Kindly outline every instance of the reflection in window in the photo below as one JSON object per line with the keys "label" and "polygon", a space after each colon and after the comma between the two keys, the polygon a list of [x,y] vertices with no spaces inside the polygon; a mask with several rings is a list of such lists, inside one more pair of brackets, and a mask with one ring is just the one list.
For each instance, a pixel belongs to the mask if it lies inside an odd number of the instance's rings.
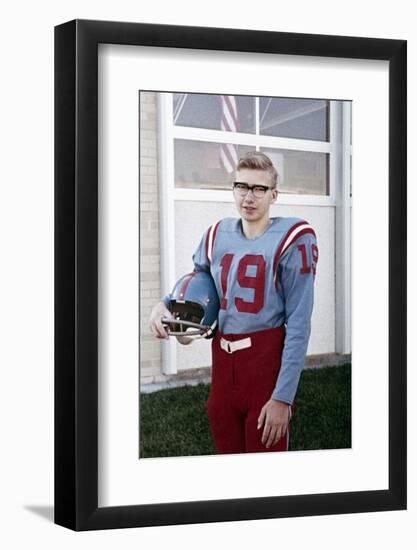
{"label": "reflection in window", "polygon": [[230,190],[234,176],[234,170],[239,158],[249,151],[254,149],[253,147],[244,145],[236,145],[220,143],[211,143],[199,141],[174,139],[175,186],[183,188],[214,189],[225,189]]}
{"label": "reflection in window", "polygon": [[329,195],[329,154],[325,153],[321,153],[276,149],[271,149],[263,148],[260,150],[270,157],[274,165],[278,172],[278,188],[279,192],[291,194],[304,194],[325,195]]}
{"label": "reflection in window", "polygon": [[198,128],[231,131],[234,132],[255,133],[255,98],[251,96],[239,96],[225,95],[205,94],[175,93],[173,96],[173,116],[175,125]]}
{"label": "reflection in window", "polygon": [[[249,150],[255,150],[254,146],[229,144],[227,133],[256,133],[257,129],[260,135],[265,136],[328,142],[330,138],[329,133],[330,101],[313,99],[259,97],[259,110],[254,96],[176,93],[173,96],[173,122],[177,126],[201,129],[201,137],[205,140],[204,130],[216,130],[224,132],[224,142],[212,142],[182,139],[174,139],[175,186],[185,188],[214,189],[230,189],[235,169],[240,157]],[[271,157],[279,173],[279,190],[284,193],[299,194],[329,195],[329,154],[269,147],[261,149]],[[257,112],[258,119],[254,120]]]}
{"label": "reflection in window", "polygon": [[260,134],[270,136],[327,141],[329,140],[329,101],[322,100],[283,98],[260,97]]}

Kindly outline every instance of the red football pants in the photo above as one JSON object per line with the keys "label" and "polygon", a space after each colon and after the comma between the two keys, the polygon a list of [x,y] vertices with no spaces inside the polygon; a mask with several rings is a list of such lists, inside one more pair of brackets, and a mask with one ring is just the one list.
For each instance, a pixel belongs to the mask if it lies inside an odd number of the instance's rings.
{"label": "red football pants", "polygon": [[[285,434],[276,445],[266,448],[262,441],[263,425],[258,431],[257,426],[258,418],[262,408],[271,397],[272,392],[275,387],[280,367],[285,334],[284,326],[248,334],[221,334],[218,330],[212,342],[212,378],[210,394],[206,406],[213,440],[218,453],[271,452],[288,450],[289,433]],[[229,353],[220,347],[221,338],[231,343],[248,337],[252,338],[250,347]]]}

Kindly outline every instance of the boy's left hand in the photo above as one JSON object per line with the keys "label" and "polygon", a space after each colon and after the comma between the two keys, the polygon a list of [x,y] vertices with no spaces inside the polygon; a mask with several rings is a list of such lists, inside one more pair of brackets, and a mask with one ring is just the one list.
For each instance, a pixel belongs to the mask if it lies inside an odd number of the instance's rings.
{"label": "boy's left hand", "polygon": [[278,443],[281,437],[285,435],[287,430],[290,417],[289,410],[289,404],[281,401],[270,399],[262,408],[258,420],[257,428],[260,429],[264,424],[264,428],[262,436],[262,442],[268,448]]}

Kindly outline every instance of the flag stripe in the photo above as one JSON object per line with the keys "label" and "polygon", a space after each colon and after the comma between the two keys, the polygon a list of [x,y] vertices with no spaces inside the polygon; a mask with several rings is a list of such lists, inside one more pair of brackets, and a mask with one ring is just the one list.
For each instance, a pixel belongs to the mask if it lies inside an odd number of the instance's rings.
{"label": "flag stripe", "polygon": [[227,151],[222,146],[220,153],[220,157],[223,166],[228,173],[231,173],[233,170],[233,164],[228,156]]}
{"label": "flag stripe", "polygon": [[231,167],[231,171],[233,170],[236,165],[238,160],[236,151],[233,145],[229,144],[224,144],[223,149],[222,147],[222,152],[225,158],[232,168]]}
{"label": "flag stripe", "polygon": [[[237,104],[235,96],[228,96],[220,95],[221,105],[221,117],[220,126],[222,131],[236,132],[238,128],[238,119]],[[238,157],[237,146],[232,144],[220,144],[220,160],[221,164],[227,173],[231,173],[235,168],[238,162]]]}
{"label": "flag stripe", "polygon": [[223,96],[225,102],[228,106],[230,110],[233,115],[234,119],[237,120],[237,105],[236,100],[234,96]]}

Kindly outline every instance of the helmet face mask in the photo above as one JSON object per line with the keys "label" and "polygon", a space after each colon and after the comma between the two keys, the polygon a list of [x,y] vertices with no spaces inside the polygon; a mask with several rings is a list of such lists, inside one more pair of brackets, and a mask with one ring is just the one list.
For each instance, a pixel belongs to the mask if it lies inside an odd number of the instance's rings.
{"label": "helmet face mask", "polygon": [[217,325],[217,319],[219,308],[219,301],[213,279],[210,274],[203,272],[193,272],[182,277],[176,284],[171,294],[171,299],[168,307],[174,319],[163,318],[162,321],[167,330],[169,336],[181,337],[185,336],[190,339],[205,338],[213,338]]}
{"label": "helmet face mask", "polygon": [[172,300],[169,308],[175,320],[176,321],[169,320],[167,327],[170,335],[175,336],[204,336],[205,332],[211,327],[205,325],[201,325],[201,321],[204,315],[204,310],[200,305],[193,302],[183,303]]}

